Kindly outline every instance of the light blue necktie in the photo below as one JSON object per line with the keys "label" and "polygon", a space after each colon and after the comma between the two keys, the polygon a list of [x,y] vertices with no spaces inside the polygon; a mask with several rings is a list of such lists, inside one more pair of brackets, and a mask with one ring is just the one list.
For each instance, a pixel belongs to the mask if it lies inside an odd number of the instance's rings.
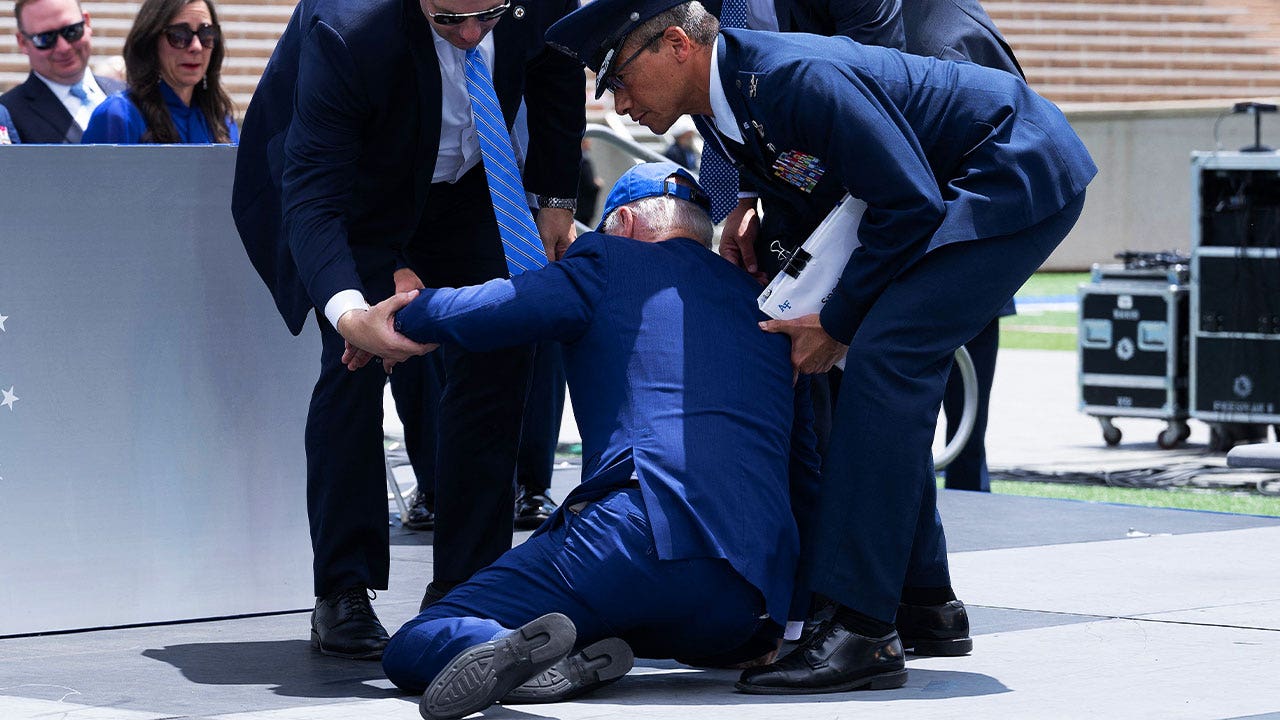
{"label": "light blue necktie", "polygon": [[477,128],[485,171],[509,271],[512,276],[546,265],[546,256],[526,201],[521,178],[517,169],[510,137],[505,126],[490,74],[478,49],[471,49],[466,52],[465,74]]}
{"label": "light blue necktie", "polygon": [[[732,162],[716,149],[716,143],[705,142],[699,167],[699,183],[706,190],[712,201],[712,220],[717,223],[721,222],[736,205],[738,201],[738,173]],[[720,16],[720,25],[726,28],[747,28],[747,0],[724,0]]]}
{"label": "light blue necktie", "polygon": [[70,86],[69,93],[74,97],[79,99],[82,105],[88,105],[89,101],[88,94],[84,86],[83,80]]}

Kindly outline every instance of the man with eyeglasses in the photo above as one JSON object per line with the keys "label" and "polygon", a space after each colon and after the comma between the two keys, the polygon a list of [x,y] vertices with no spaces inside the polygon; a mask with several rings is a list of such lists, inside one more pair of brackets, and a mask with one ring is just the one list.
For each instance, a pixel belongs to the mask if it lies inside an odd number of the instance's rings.
{"label": "man with eyeglasses", "polygon": [[761,323],[761,330],[790,336],[792,363],[798,373],[824,372],[845,357],[845,377],[837,406],[812,531],[813,543],[801,560],[812,589],[836,601],[835,613],[792,652],[773,664],[745,671],[736,688],[753,694],[805,694],[898,688],[908,680],[896,620],[909,572],[914,586],[940,589],[951,585],[930,450],[954,350],[979,332],[1069,233],[1083,208],[1086,188],[1098,169],[1062,113],[1013,74],[973,64],[938,60],[839,38],[727,29],[696,0],[594,0],[552,27],[546,40],[597,71],[604,87],[613,89],[615,109],[660,133],[685,114],[700,115],[710,137],[756,186],[783,189],[815,198],[846,192],[866,202],[855,249],[819,314]]}
{"label": "man with eyeglasses", "polygon": [[[350,372],[343,361],[352,320],[395,292],[397,269],[427,287],[461,286],[514,273],[503,254],[513,225],[538,248],[522,258],[530,264],[559,256],[572,240],[572,216],[585,115],[585,76],[580,66],[546,47],[542,36],[550,24],[576,7],[576,1],[518,2],[500,0],[302,0],[270,59],[243,122],[233,195],[233,215],[251,260],[272,291],[288,327],[297,335],[314,308],[324,350],[305,431],[316,609],[312,616],[312,645],[325,655],[377,660],[389,639],[370,602],[368,591],[387,588],[389,557],[381,415],[385,373],[375,364]],[[513,477],[531,353],[526,347],[479,353],[448,346],[441,351],[446,374],[439,408],[433,579],[422,602],[430,603],[511,548],[514,500]],[[530,137],[523,178],[514,173],[509,133],[522,98],[529,108]],[[386,360],[401,360],[423,348],[406,340]],[[536,229],[528,213],[526,192],[537,197]]]}
{"label": "man with eyeglasses", "polygon": [[124,83],[110,78],[96,78],[88,67],[91,51],[92,33],[89,14],[82,11],[77,0],[16,0],[14,10],[19,48],[27,56],[32,71],[26,81],[0,96],[0,103],[7,108],[24,143],[79,143],[93,111],[107,96],[124,88]]}

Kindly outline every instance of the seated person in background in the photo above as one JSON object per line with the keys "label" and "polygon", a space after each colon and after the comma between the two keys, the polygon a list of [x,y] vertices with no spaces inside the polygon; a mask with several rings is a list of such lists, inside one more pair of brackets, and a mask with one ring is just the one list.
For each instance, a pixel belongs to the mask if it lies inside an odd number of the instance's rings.
{"label": "seated person in background", "polygon": [[13,118],[11,128],[19,131],[25,144],[78,143],[93,111],[108,95],[123,88],[125,84],[107,77],[96,77],[88,67],[92,51],[92,29],[89,14],[82,10],[77,0],[17,0],[13,5],[17,29],[16,37],[19,49],[27,56],[31,71],[25,81],[0,96],[0,105],[4,105]]}
{"label": "seated person in background", "polygon": [[607,197],[600,232],[581,235],[559,262],[508,280],[394,296],[361,317],[348,367],[361,365],[380,351],[395,328],[414,340],[482,350],[549,339],[562,342],[566,374],[583,442],[583,480],[540,531],[412,619],[394,635],[383,656],[384,670],[396,686],[424,694],[419,708],[426,718],[459,718],[496,702],[553,702],[573,697],[626,674],[634,656],[687,659],[699,664],[732,664],[772,655],[788,613],[799,544],[789,498],[789,436],[796,404],[787,340],[759,331],[755,280],[711,251],[710,201],[688,172],[673,163],[649,163],[627,170]]}
{"label": "seated person in background", "polygon": [[20,139],[8,112],[4,106],[0,105],[0,145],[9,144],[16,144],[20,143]]}
{"label": "seated person in background", "polygon": [[687,116],[682,116],[674,124],[669,132],[672,138],[672,142],[663,153],[665,157],[689,170],[697,170],[699,162],[699,153],[695,148],[694,141],[696,133],[696,128],[692,120]]}
{"label": "seated person in background", "polygon": [[239,140],[238,130],[232,118],[232,102],[219,83],[224,50],[215,8],[211,0],[145,0],[126,39],[123,52],[126,65],[127,89],[108,98],[94,111],[81,141],[85,143],[136,144],[141,143],[182,144],[235,143]]}

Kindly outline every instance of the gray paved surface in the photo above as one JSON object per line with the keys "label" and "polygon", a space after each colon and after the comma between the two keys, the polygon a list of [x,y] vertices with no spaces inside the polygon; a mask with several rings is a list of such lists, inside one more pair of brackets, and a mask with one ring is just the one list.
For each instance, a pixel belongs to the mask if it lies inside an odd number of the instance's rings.
{"label": "gray paved surface", "polygon": [[[891,717],[934,718],[1280,718],[1280,519],[946,492],[941,497],[957,591],[971,608],[976,652],[967,658],[911,658],[908,686],[894,691],[783,698],[749,697],[732,692],[733,672],[692,670],[668,661],[641,661],[629,677],[591,697],[555,706],[491,707],[485,718],[818,718]],[[314,655],[307,644],[307,614],[298,614],[0,640],[0,720],[23,718],[280,720],[417,717],[415,699],[401,695],[382,678],[377,664],[342,661]],[[1013,352],[1002,353],[992,412],[991,457],[993,467],[1116,468],[1188,461],[1222,461],[1203,457],[1206,430],[1193,425],[1192,445],[1180,451],[1159,451],[1153,442],[1161,422],[1119,421],[1129,437],[1119,448],[1104,448],[1094,420],[1075,413],[1074,358],[1070,353]],[[412,615],[431,572],[430,535],[411,533],[393,529],[392,586],[374,602],[385,623],[393,629]],[[563,497],[576,479],[576,467],[557,471],[552,494]],[[87,602],[112,602],[87,588],[67,588]]]}

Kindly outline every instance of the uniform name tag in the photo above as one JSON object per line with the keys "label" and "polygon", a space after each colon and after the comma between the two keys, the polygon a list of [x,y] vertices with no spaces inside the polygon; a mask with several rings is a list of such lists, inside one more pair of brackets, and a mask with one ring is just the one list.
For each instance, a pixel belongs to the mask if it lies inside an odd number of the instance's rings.
{"label": "uniform name tag", "polygon": [[773,173],[784,181],[807,193],[812,192],[826,171],[820,159],[814,156],[796,151],[787,151],[780,154],[775,160],[772,166]]}

